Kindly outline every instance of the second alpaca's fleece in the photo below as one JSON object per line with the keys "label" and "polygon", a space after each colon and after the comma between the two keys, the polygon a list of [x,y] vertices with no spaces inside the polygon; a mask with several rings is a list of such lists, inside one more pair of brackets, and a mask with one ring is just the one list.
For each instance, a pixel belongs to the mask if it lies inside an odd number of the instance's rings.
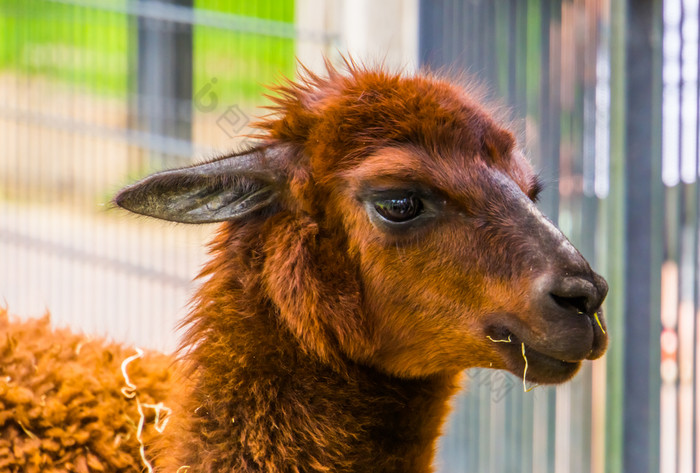
{"label": "second alpaca's fleece", "polygon": [[[148,351],[136,359],[134,349],[73,333],[65,329],[51,330],[49,317],[22,321],[11,319],[6,309],[0,308],[0,435],[0,471],[11,473],[116,472],[144,471],[145,464],[139,451],[141,444],[137,435],[140,418],[139,408],[143,413],[142,442],[147,445],[157,435],[156,424],[162,424],[163,411],[152,408],[161,404],[168,406],[168,397],[176,380],[172,370],[173,357]],[[124,396],[132,391],[125,389],[127,380],[136,387],[134,397]],[[145,459],[158,455],[146,446]],[[122,375],[122,366],[131,357],[126,370],[128,379]]]}

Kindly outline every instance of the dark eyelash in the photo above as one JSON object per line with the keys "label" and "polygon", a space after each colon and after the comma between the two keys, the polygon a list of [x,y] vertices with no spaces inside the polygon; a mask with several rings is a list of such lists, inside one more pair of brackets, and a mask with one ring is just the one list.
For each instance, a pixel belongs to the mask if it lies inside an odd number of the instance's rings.
{"label": "dark eyelash", "polygon": [[530,185],[530,189],[528,193],[528,197],[534,202],[538,202],[540,194],[544,189],[544,184],[539,176],[534,176],[531,181]]}

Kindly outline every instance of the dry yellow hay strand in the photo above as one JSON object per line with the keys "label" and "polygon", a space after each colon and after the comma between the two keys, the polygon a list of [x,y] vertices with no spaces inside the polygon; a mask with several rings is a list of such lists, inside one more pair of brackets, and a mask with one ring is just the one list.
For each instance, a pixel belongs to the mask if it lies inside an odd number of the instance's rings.
{"label": "dry yellow hay strand", "polygon": [[143,441],[142,436],[143,427],[145,420],[145,416],[143,411],[142,406],[137,396],[136,398],[137,408],[140,417],[137,430],[137,439],[139,443],[139,450],[141,458],[143,463],[149,473],[153,473],[153,469],[152,466],[145,456],[145,445]]}
{"label": "dry yellow hay strand", "polygon": [[125,382],[126,386],[121,389],[122,394],[127,398],[136,400],[137,410],[139,414],[139,420],[137,428],[137,433],[136,437],[139,444],[139,451],[143,463],[149,473],[153,473],[153,467],[147,459],[145,455],[145,445],[142,438],[142,434],[145,417],[141,403],[136,393],[138,387],[130,381],[127,370],[127,366],[133,361],[142,357],[144,353],[139,347],[135,347],[136,354],[126,358],[121,365],[121,369]]}
{"label": "dry yellow hay strand", "polygon": [[122,394],[128,399],[132,399],[136,394],[137,387],[131,382],[127,372],[127,366],[133,361],[142,357],[144,353],[143,350],[135,346],[136,354],[126,358],[121,364],[121,368],[122,374],[124,378],[126,386],[121,389]]}
{"label": "dry yellow hay strand", "polygon": [[531,391],[539,385],[534,385],[529,388],[527,388],[526,380],[526,376],[528,368],[528,362],[527,358],[525,354],[525,344],[521,342],[521,350],[522,356],[525,362],[525,364],[523,376],[523,389],[525,393],[527,393]]}
{"label": "dry yellow hay strand", "polygon": [[35,434],[25,427],[21,421],[17,420],[16,421],[16,422],[27,436],[32,439],[36,439],[37,437]]}
{"label": "dry yellow hay strand", "polygon": [[[145,421],[144,407],[154,409],[156,417],[154,422],[156,431],[162,434],[167,424],[172,410],[160,402],[156,404],[142,404],[139,399],[137,392],[138,388],[130,379],[128,375],[127,368],[130,363],[135,360],[144,356],[144,351],[138,347],[134,347],[137,353],[125,359],[121,365],[121,369],[126,386],[121,389],[122,394],[129,399],[135,399],[138,413],[139,413],[139,421],[137,427],[136,437],[139,444],[139,451],[143,463],[149,473],[153,473],[153,467],[146,457],[145,450],[145,445],[142,436],[143,429]],[[165,413],[161,419],[161,410]]]}
{"label": "dry yellow hay strand", "polygon": [[603,334],[606,334],[606,332],[602,325],[598,315],[598,312],[594,312],[594,317],[601,330]]}
{"label": "dry yellow hay strand", "polygon": [[[154,409],[156,417],[154,421],[154,427],[159,433],[163,433],[164,430],[169,420],[172,409],[168,408],[161,401],[157,404],[148,404],[144,403],[143,407]],[[165,412],[162,419],[161,418],[160,414],[161,410]]]}

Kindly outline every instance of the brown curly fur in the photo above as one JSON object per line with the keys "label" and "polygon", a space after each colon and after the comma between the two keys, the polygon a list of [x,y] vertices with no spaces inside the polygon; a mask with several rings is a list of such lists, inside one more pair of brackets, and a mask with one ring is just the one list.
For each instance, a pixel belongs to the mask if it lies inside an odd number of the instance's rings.
{"label": "brown curly fur", "polygon": [[[120,391],[124,384],[120,366],[123,360],[134,354],[134,350],[117,344],[110,344],[63,330],[51,330],[48,317],[23,321],[11,320],[6,309],[0,308],[0,471],[9,473],[118,472],[141,471],[143,466],[136,437],[136,427],[140,418],[135,401],[127,399]],[[144,358],[129,364],[128,375],[136,386],[142,403],[168,402],[167,396],[172,390],[171,357],[149,352]],[[145,410],[147,425],[142,438],[148,443],[157,433],[153,428],[154,410]]]}

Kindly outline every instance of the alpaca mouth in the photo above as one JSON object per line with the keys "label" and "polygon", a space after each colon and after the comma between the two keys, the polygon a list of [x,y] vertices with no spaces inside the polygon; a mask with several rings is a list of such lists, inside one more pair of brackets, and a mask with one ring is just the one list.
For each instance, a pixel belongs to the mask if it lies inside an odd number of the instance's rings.
{"label": "alpaca mouth", "polygon": [[553,330],[548,334],[538,336],[519,324],[504,320],[502,324],[492,325],[486,329],[486,337],[494,343],[494,348],[499,352],[508,371],[521,378],[525,378],[528,383],[539,384],[556,384],[566,382],[574,376],[580,367],[583,360],[593,360],[603,356],[607,346],[607,336],[602,320],[602,311],[599,309],[590,316],[592,323],[587,330],[579,325],[569,332],[569,336],[563,335],[567,331]]}
{"label": "alpaca mouth", "polygon": [[569,380],[576,374],[581,365],[581,361],[568,361],[553,357],[534,349],[510,332],[504,339],[498,339],[499,343],[497,349],[502,356],[507,370],[513,374],[523,379],[528,383],[537,384],[558,384]]}

